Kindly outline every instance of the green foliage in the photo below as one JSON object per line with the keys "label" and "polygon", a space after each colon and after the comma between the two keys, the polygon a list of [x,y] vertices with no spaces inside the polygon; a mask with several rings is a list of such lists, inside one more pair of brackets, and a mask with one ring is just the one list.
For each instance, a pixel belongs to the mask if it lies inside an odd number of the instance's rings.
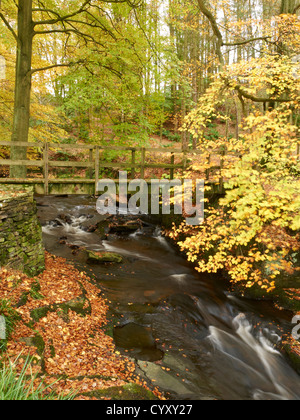
{"label": "green foliage", "polygon": [[162,131],[162,135],[170,140],[170,141],[175,142],[180,142],[181,140],[181,135],[178,133],[174,133],[168,130],[164,129]]}
{"label": "green foliage", "polygon": [[16,370],[15,366],[21,361],[21,354],[14,362],[10,361],[2,361],[0,368],[0,400],[5,401],[25,401],[48,400],[73,400],[75,397],[75,393],[69,394],[65,396],[56,394],[52,389],[56,382],[49,385],[46,385],[41,379],[39,385],[36,384],[37,376],[32,373],[31,364],[33,363],[33,359],[28,356],[25,360],[20,373]]}
{"label": "green foliage", "polygon": [[204,136],[205,139],[209,141],[212,141],[217,140],[221,137],[219,131],[215,128],[218,126],[214,123],[208,123],[207,128],[208,128],[207,132]]}

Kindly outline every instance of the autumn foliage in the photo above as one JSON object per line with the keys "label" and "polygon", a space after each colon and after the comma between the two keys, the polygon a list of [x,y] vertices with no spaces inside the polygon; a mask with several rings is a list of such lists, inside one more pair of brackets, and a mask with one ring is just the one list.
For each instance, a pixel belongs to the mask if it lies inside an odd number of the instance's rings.
{"label": "autumn foliage", "polygon": [[[46,269],[37,279],[31,279],[18,272],[2,269],[0,273],[0,290],[1,300],[9,303],[16,313],[18,320],[9,338],[6,351],[2,356],[15,363],[15,367],[18,371],[22,370],[25,358],[29,355],[33,358],[30,373],[38,374],[35,382],[37,387],[42,380],[47,384],[55,383],[48,392],[53,391],[59,394],[68,394],[74,391],[80,399],[88,397],[80,395],[94,391],[108,389],[112,387],[121,387],[129,383],[134,383],[147,388],[146,384],[135,375],[135,367],[134,363],[117,352],[112,338],[104,333],[107,320],[108,302],[100,296],[101,292],[86,274],[77,270],[63,259],[54,257],[46,253]],[[39,285],[38,292],[35,286]],[[80,307],[78,311],[78,302]]]}
{"label": "autumn foliage", "polygon": [[[195,230],[187,226],[174,227],[173,237],[179,241],[179,245],[186,253],[190,261],[197,263],[197,270],[201,272],[217,272],[222,269],[228,273],[233,283],[238,283],[249,288],[256,285],[269,292],[274,290],[278,276],[284,273],[293,274],[297,269],[299,248],[300,212],[299,150],[297,146],[299,137],[298,119],[300,102],[300,78],[299,65],[293,58],[293,47],[288,53],[266,53],[259,58],[243,61],[224,67],[215,77],[206,94],[201,97],[197,107],[187,116],[185,127],[197,141],[201,150],[208,150],[211,155],[221,157],[223,163],[220,176],[225,182],[225,195],[215,207],[207,206],[205,223]],[[213,121],[226,122],[229,117],[224,114],[224,106],[233,100],[238,101],[244,112],[237,137],[208,140],[204,135],[207,124]],[[298,17],[281,16],[274,36],[280,32],[282,49],[286,51],[288,41],[292,47],[298,42],[298,37],[291,38],[299,24]],[[195,178],[200,169],[196,162],[187,174]],[[282,32],[281,27],[289,21],[290,26]]]}

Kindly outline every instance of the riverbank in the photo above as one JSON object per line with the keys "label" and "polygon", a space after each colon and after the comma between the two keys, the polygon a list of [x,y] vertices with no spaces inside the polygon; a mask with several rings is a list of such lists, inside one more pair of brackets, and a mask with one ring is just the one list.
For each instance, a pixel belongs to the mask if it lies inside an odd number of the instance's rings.
{"label": "riverbank", "polygon": [[43,379],[47,383],[55,383],[50,389],[58,394],[76,392],[76,399],[155,399],[163,397],[157,389],[150,390],[148,384],[135,374],[136,367],[132,361],[117,352],[112,338],[104,333],[107,322],[108,303],[101,295],[101,291],[93,281],[84,273],[77,270],[63,258],[56,257],[46,252],[45,256],[46,270],[36,278],[30,278],[18,271],[4,269],[0,270],[0,312],[7,317],[7,325],[15,324],[10,332],[2,358],[14,361],[16,370],[20,371],[28,354],[32,357],[32,373],[37,374],[36,385]]}
{"label": "riverbank", "polygon": [[[257,286],[253,286],[252,288],[247,288],[240,285],[232,283],[227,273],[223,270],[221,274],[228,283],[228,292],[237,297],[251,301],[262,301],[271,302],[274,307],[279,310],[282,311],[290,312],[291,325],[289,333],[285,333],[277,347],[280,352],[288,358],[293,368],[300,374],[300,339],[295,339],[292,334],[292,331],[295,326],[292,322],[293,317],[300,316],[300,283],[299,268],[297,268],[295,273],[289,275],[288,273],[281,273],[281,277],[276,280],[276,287],[272,292],[268,292]],[[170,224],[168,219],[164,218],[165,226],[164,234],[173,246],[177,247],[178,251],[186,258],[186,255],[179,247],[170,228]],[[298,263],[298,267],[300,263],[300,251],[299,249]],[[197,261],[193,263],[197,267]]]}
{"label": "riverbank", "polygon": [[[300,378],[275,348],[278,340],[290,327],[290,316],[283,311],[276,310],[269,303],[244,300],[227,293],[227,286],[222,276],[199,274],[192,267],[161,234],[158,223],[153,222],[147,218],[140,223],[135,232],[127,227],[131,218],[119,216],[115,221],[110,219],[105,231],[95,229],[100,221],[98,216],[94,197],[41,197],[37,199],[39,219],[42,225],[44,246],[51,254],[66,259],[97,282],[110,307],[107,318],[111,321],[106,327],[107,333],[114,337],[117,351],[137,364],[139,377],[145,379],[150,389],[155,385],[163,392],[165,397],[172,400],[201,400],[210,399],[219,400],[288,399],[299,399]],[[99,263],[89,260],[87,250],[98,254],[115,253],[122,256],[122,263]]]}

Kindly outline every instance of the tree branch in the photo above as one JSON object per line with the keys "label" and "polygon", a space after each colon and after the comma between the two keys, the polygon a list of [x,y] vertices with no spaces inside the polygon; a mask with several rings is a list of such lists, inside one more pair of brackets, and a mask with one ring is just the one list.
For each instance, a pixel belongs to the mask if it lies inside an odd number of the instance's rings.
{"label": "tree branch", "polygon": [[0,17],[2,21],[3,21],[5,25],[9,30],[12,34],[17,43],[19,43],[19,39],[16,33],[9,23],[7,19],[5,17],[1,11],[0,13]]}
{"label": "tree branch", "polygon": [[268,97],[270,98],[268,98],[258,97],[247,92],[245,90],[241,85],[237,85],[232,87],[234,87],[234,88],[241,96],[254,102],[261,103],[274,102],[283,103],[287,103],[292,101],[291,99],[275,98]]}
{"label": "tree branch", "polygon": [[267,41],[270,37],[269,36],[263,37],[254,38],[242,41],[239,41],[231,43],[225,43],[221,32],[218,25],[217,21],[212,12],[207,8],[205,4],[205,0],[198,0],[198,4],[200,9],[202,13],[206,16],[210,23],[213,31],[217,39],[217,43],[216,47],[217,49],[217,53],[221,66],[224,66],[225,63],[223,54],[222,53],[222,47],[225,46],[232,47],[245,45],[256,41],[263,40]]}
{"label": "tree branch", "polygon": [[58,64],[56,64],[48,66],[42,68],[34,69],[31,70],[30,75],[31,75],[37,72],[45,71],[50,70],[55,68],[64,67],[70,67],[77,64],[81,64],[83,62],[81,59],[80,61],[68,63]]}
{"label": "tree branch", "polygon": [[295,8],[293,12],[293,14],[296,14],[297,12],[300,8],[300,2]]}
{"label": "tree branch", "polygon": [[213,31],[217,39],[217,46],[216,44],[217,50],[217,54],[221,65],[223,66],[225,63],[221,48],[224,44],[223,37],[219,28],[216,20],[214,16],[210,10],[206,7],[205,2],[204,0],[198,0],[198,4],[201,11],[207,18],[210,22]]}
{"label": "tree branch", "polygon": [[84,12],[85,11],[85,7],[90,4],[90,0],[86,0],[78,10],[68,15],[62,16],[61,16],[56,12],[52,10],[48,9],[32,9],[35,11],[39,11],[43,10],[45,12],[51,13],[56,15],[57,17],[58,18],[42,21],[38,21],[34,22],[34,26],[41,25],[53,25],[60,22],[63,22]]}
{"label": "tree branch", "polygon": [[236,46],[240,46],[248,44],[252,42],[254,42],[262,40],[266,41],[267,40],[272,37],[268,36],[264,36],[266,37],[259,37],[246,40],[242,41],[238,41],[233,43],[223,43],[222,46],[227,46],[231,47]]}

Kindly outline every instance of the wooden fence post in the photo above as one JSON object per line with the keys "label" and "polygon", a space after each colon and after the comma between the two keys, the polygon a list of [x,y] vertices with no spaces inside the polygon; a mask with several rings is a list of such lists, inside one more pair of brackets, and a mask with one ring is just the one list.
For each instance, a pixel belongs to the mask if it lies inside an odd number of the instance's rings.
{"label": "wooden fence post", "polygon": [[[210,167],[206,169],[206,180],[208,181],[210,177]],[[211,155],[210,153],[207,160],[207,164],[210,165],[211,163]]]}
{"label": "wooden fence post", "polygon": [[131,171],[131,179],[135,179],[135,172],[136,156],[136,149],[132,149],[132,158],[131,162],[132,166]]}
{"label": "wooden fence post", "polygon": [[[170,180],[173,180],[174,178],[174,168],[173,166],[170,170]],[[171,158],[171,165],[175,165],[175,155],[176,154],[172,153]]]}
{"label": "wooden fence post", "polygon": [[[89,152],[89,162],[92,163],[93,161],[93,153],[94,147],[90,149]],[[89,170],[89,179],[93,179],[93,169],[92,166]]]}
{"label": "wooden fence post", "polygon": [[144,179],[145,175],[145,159],[146,151],[144,147],[140,150],[142,151],[141,160],[141,173],[140,175],[141,179]]}
{"label": "wooden fence post", "polygon": [[99,167],[100,151],[99,146],[96,146],[95,149],[95,195],[97,195],[99,179]]}
{"label": "wooden fence post", "polygon": [[183,168],[184,172],[186,170],[188,166],[187,159],[187,151],[185,150],[183,150],[184,157],[183,158]]}
{"label": "wooden fence post", "polygon": [[43,155],[44,159],[44,191],[45,195],[49,195],[49,144],[45,142],[44,147]]}

